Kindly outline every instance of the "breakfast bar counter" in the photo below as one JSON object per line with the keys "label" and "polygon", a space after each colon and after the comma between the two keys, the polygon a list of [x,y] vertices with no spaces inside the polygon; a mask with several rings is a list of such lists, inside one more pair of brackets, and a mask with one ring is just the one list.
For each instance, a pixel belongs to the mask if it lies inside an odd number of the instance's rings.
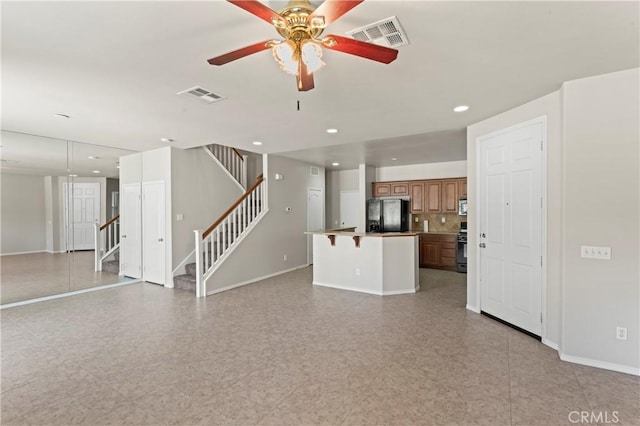
{"label": "breakfast bar counter", "polygon": [[419,288],[418,234],[405,232],[399,233],[361,233],[338,231],[309,232],[313,237],[313,285],[329,287],[380,295],[415,293]]}

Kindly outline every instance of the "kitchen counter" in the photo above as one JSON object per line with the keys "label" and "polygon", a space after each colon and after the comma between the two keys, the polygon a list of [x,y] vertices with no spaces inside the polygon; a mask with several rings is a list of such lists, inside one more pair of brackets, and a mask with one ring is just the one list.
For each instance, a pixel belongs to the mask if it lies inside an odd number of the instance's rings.
{"label": "kitchen counter", "polygon": [[414,293],[419,289],[418,233],[407,232],[399,233],[361,233],[330,230],[329,231],[311,232],[305,233],[313,236],[313,286],[322,286],[379,295]]}

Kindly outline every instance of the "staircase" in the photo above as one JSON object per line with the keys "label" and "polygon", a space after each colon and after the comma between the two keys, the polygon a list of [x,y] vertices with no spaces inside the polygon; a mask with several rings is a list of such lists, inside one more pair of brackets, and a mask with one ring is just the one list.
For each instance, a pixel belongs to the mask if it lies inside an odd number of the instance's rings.
{"label": "staircase", "polygon": [[261,174],[251,187],[224,213],[205,231],[195,230],[195,262],[185,265],[186,274],[179,275],[174,277],[174,288],[195,292],[197,297],[203,297],[207,296],[206,281],[215,271],[226,257],[231,254],[238,245],[246,236],[260,219],[266,214],[266,182]]}
{"label": "staircase", "polygon": [[220,163],[220,164],[233,180],[244,190],[247,188],[247,175],[246,156],[242,155],[237,149],[222,145],[215,144],[211,144],[205,147],[212,155],[216,161]]}
{"label": "staircase", "polygon": [[[120,232],[120,223],[119,221],[120,215],[116,215],[103,225],[94,224],[94,254],[95,252],[94,270],[98,272],[102,271],[119,274],[120,270],[119,263]],[[115,258],[115,260],[107,260],[111,258]]]}

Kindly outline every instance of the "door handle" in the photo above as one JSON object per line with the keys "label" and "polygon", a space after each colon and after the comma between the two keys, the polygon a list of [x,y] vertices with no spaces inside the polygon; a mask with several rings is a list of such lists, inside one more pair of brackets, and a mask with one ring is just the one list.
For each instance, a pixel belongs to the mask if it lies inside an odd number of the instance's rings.
{"label": "door handle", "polygon": [[158,242],[163,242],[163,238],[158,238]]}
{"label": "door handle", "polygon": [[483,232],[481,235],[482,238],[485,238],[486,236],[485,232],[484,234]]}
{"label": "door handle", "polygon": [[479,246],[481,248],[486,248],[486,244],[484,243],[480,243]]}

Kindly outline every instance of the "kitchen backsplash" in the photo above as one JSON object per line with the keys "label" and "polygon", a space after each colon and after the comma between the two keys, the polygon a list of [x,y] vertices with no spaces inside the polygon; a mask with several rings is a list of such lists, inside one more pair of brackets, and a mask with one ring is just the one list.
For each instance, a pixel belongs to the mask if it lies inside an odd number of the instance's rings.
{"label": "kitchen backsplash", "polygon": [[[460,229],[460,222],[466,221],[466,216],[460,216],[456,213],[441,213],[437,214],[411,214],[411,230],[414,232],[424,232],[423,225],[425,220],[429,220],[429,232],[445,232],[458,233]],[[445,219],[445,224],[442,223],[443,216]],[[417,217],[418,222],[415,221]]]}

